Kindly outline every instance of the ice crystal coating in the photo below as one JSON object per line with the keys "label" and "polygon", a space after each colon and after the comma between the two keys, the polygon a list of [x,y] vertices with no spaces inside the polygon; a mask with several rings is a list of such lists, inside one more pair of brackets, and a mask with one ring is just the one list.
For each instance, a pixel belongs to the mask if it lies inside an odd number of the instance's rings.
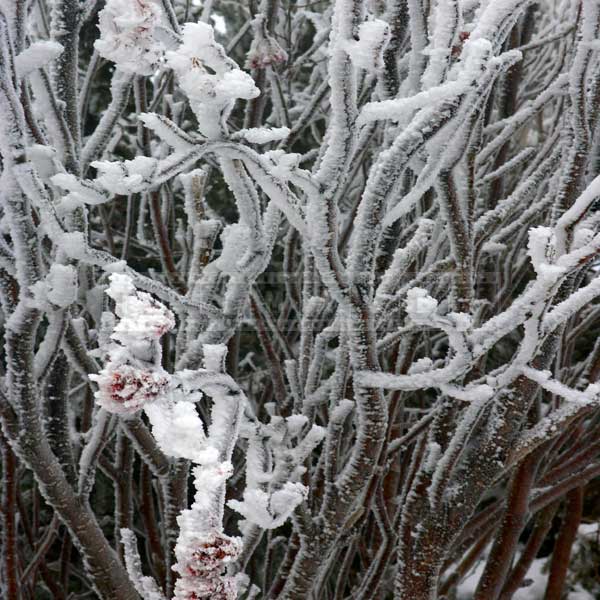
{"label": "ice crystal coating", "polygon": [[182,42],[178,48],[166,53],[167,64],[176,72],[181,87],[187,96],[194,111],[198,118],[200,131],[208,137],[217,137],[221,132],[222,120],[231,109],[236,99],[249,100],[258,96],[259,91],[251,77],[240,69],[226,54],[222,46],[215,41],[213,28],[205,23],[186,23],[182,31]]}
{"label": "ice crystal coating", "polygon": [[139,156],[133,159],[121,162],[101,161],[94,161],[91,166],[95,167],[100,174],[97,178],[97,182],[101,184],[106,190],[112,193],[126,195],[142,191],[152,184],[152,178],[156,170],[158,162],[156,159],[143,156]]}
{"label": "ice crystal coating", "polygon": [[379,20],[366,21],[360,25],[358,35],[358,40],[349,41],[346,45],[346,51],[356,67],[371,72],[375,71],[382,66],[382,56],[389,37],[389,26],[385,21]]}
{"label": "ice crystal coating", "polygon": [[34,71],[43,67],[58,57],[64,50],[63,46],[57,42],[50,40],[46,40],[33,43],[21,53],[15,57],[15,68],[19,77],[21,78],[25,77]]}
{"label": "ice crystal coating", "polygon": [[154,0],[108,0],[99,15],[99,27],[101,36],[93,45],[101,56],[114,62],[123,71],[140,75],[151,75],[156,69],[164,50],[162,45],[154,34],[157,26],[161,22],[162,10],[159,4]]}

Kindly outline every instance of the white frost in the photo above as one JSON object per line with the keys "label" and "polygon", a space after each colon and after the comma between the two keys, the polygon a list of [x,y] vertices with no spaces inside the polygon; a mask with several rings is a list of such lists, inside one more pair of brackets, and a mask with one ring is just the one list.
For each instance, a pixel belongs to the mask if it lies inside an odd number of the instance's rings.
{"label": "white frost", "polygon": [[57,58],[63,52],[63,46],[57,42],[50,40],[46,40],[33,43],[15,57],[15,68],[18,78],[22,79],[32,72],[45,66]]}

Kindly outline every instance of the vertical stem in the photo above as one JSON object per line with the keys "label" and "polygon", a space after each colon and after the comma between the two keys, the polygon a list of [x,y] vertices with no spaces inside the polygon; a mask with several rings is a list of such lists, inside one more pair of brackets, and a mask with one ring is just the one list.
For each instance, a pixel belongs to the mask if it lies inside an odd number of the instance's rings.
{"label": "vertical stem", "polygon": [[539,452],[532,452],[518,467],[512,480],[505,514],[501,529],[495,540],[483,573],[474,596],[474,600],[495,600],[500,594],[516,550],[519,538],[527,520],[528,513],[530,492],[533,485],[539,459]]}
{"label": "vertical stem", "polygon": [[0,429],[0,448],[2,455],[2,489],[3,493],[2,502],[2,563],[0,572],[4,584],[0,584],[0,591],[4,590],[6,600],[20,600],[18,568],[17,527],[16,513],[17,501],[17,479],[16,475],[17,461],[6,439]]}
{"label": "vertical stem", "polygon": [[510,600],[521,585],[540,549],[545,538],[551,527],[553,518],[556,513],[558,507],[558,503],[553,503],[542,510],[538,515],[535,526],[521,554],[512,571],[508,577],[500,595],[500,600]]}
{"label": "vertical stem", "polygon": [[120,531],[122,528],[132,529],[133,512],[132,485],[133,451],[129,440],[120,427],[117,433],[116,456],[116,467],[118,479],[115,483],[115,542],[117,551],[122,561],[124,556],[121,540]]}
{"label": "vertical stem", "polygon": [[[185,293],[186,289],[175,264],[167,227],[162,215],[160,190],[154,190],[147,193],[150,206],[151,220],[156,241],[158,245],[161,262],[164,270],[171,284],[181,293]],[[141,113],[146,112],[147,108],[146,81],[144,77],[137,76],[134,81],[134,87],[136,110]],[[145,156],[151,156],[149,131],[140,124],[138,130],[138,142]]]}
{"label": "vertical stem", "polygon": [[582,518],[584,493],[585,486],[581,486],[570,491],[567,495],[566,500],[565,513],[559,535],[556,542],[552,557],[548,581],[544,600],[561,600],[568,569],[571,551]]}
{"label": "vertical stem", "polygon": [[80,168],[78,159],[81,149],[81,139],[78,94],[78,61],[79,55],[78,50],[81,21],[81,9],[78,0],[58,0],[53,4],[52,17],[52,38],[63,46],[63,50],[55,61],[54,78],[58,96],[65,104],[65,115],[74,144],[77,162],[67,166],[73,172],[79,174]]}

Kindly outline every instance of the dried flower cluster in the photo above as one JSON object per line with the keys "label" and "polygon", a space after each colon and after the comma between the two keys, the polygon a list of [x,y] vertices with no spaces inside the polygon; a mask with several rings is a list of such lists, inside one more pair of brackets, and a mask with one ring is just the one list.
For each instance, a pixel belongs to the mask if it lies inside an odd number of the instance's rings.
{"label": "dried flower cluster", "polygon": [[160,5],[156,0],[108,0],[99,14],[99,27],[101,35],[94,45],[99,54],[116,63],[122,71],[144,75],[152,75],[157,68],[164,49],[156,37],[156,29],[161,22],[162,12]]}
{"label": "dried flower cluster", "polygon": [[136,292],[129,277],[116,273],[111,275],[111,284],[106,293],[116,301],[116,313],[119,319],[110,336],[112,342],[107,349],[107,360],[103,369],[97,374],[91,374],[90,379],[98,384],[96,399],[99,405],[110,412],[121,414],[132,414],[143,408],[146,404],[164,396],[169,392],[171,381],[169,375],[161,366],[160,338],[174,327],[175,323],[173,313],[157,302],[148,293]]}

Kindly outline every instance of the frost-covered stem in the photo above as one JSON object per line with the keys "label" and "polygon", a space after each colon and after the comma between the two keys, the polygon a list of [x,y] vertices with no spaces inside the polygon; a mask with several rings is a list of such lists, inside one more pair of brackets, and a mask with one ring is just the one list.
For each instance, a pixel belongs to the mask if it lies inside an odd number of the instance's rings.
{"label": "frost-covered stem", "polygon": [[94,484],[96,473],[96,466],[98,458],[110,436],[115,431],[116,421],[106,410],[101,409],[96,413],[94,423],[88,434],[88,440],[81,453],[79,464],[78,492],[82,498],[87,498],[91,492]]}
{"label": "frost-covered stem", "polygon": [[37,72],[31,75],[31,84],[34,96],[40,100],[45,107],[43,119],[47,127],[50,139],[54,144],[67,169],[74,173],[78,173],[79,169],[77,149],[59,100],[56,95],[52,86],[51,80],[45,69],[39,69]]}
{"label": "frost-covered stem", "polygon": [[373,561],[360,585],[358,593],[367,600],[373,600],[380,597],[380,588],[382,583],[396,543],[396,537],[393,528],[394,524],[390,520],[385,507],[382,489],[378,488],[376,501],[377,507],[373,509],[376,514],[377,519],[381,536],[381,544]]}
{"label": "frost-covered stem", "polygon": [[597,462],[592,462],[588,466],[558,482],[554,482],[542,491],[537,491],[534,495],[531,506],[533,512],[538,511],[555,501],[560,500],[565,497],[567,493],[574,489],[585,485],[591,480],[600,475],[600,464]]}
{"label": "frost-covered stem", "polygon": [[154,492],[152,486],[152,478],[150,470],[146,464],[142,464],[140,471],[139,497],[140,501],[139,505],[141,516],[146,532],[147,545],[153,557],[153,560],[150,566],[155,574],[155,578],[164,589],[166,585],[165,549],[162,543],[159,527],[159,519],[156,512],[154,504]]}
{"label": "frost-covered stem", "polygon": [[567,457],[547,471],[544,475],[538,482],[539,485],[543,485],[546,483],[559,480],[589,463],[589,461],[595,458],[600,447],[596,442],[587,443],[584,450],[578,451],[578,444],[574,444],[571,448],[572,452],[572,457]]}
{"label": "frost-covered stem", "polygon": [[328,66],[332,117],[328,137],[328,147],[323,157],[317,178],[330,186],[334,185],[334,179],[330,178],[335,172],[339,173],[346,168],[346,162],[349,158],[354,130],[354,121],[356,117],[355,78],[350,59],[344,47],[345,43],[356,34],[357,28],[362,19],[364,9],[362,0],[336,0],[332,20],[332,28],[330,38],[332,49],[331,59]]}
{"label": "frost-covered stem", "polygon": [[121,255],[121,259],[127,261],[129,250],[134,234],[134,230],[135,222],[134,218],[136,206],[136,197],[130,194],[127,198],[126,219],[124,227],[125,235],[122,246]]}
{"label": "frost-covered stem", "polygon": [[528,518],[528,501],[535,478],[538,464],[543,455],[538,452],[530,454],[517,468],[511,482],[504,518],[491,550],[483,573],[479,581],[474,600],[496,600],[500,595],[516,550],[519,538]]}
{"label": "frost-covered stem", "polygon": [[79,156],[81,144],[79,109],[78,72],[78,55],[79,35],[81,23],[81,8],[78,0],[59,0],[52,5],[51,22],[51,31],[52,39],[62,45],[63,51],[55,62],[54,80],[58,95],[65,104],[65,115],[76,150],[76,155]]}
{"label": "frost-covered stem", "polygon": [[500,596],[500,600],[510,600],[522,584],[548,533],[552,525],[552,521],[558,508],[557,502],[541,510],[537,515],[534,527],[524,547],[522,552],[508,576],[504,585]]}
{"label": "frost-covered stem", "polygon": [[100,157],[107,147],[114,132],[117,122],[127,105],[133,79],[132,75],[116,69],[113,74],[111,82],[111,102],[103,114],[98,124],[93,133],[88,139],[82,151],[81,158],[81,172],[85,175],[89,167],[90,163]]}
{"label": "frost-covered stem", "polygon": [[548,580],[544,600],[560,600],[563,596],[563,590],[567,574],[572,547],[576,537],[577,531],[581,521],[583,510],[584,486],[573,489],[566,495],[565,512],[558,537],[553,551]]}
{"label": "frost-covered stem", "polygon": [[90,373],[96,373],[99,369],[97,362],[88,353],[71,320],[67,318],[66,323],[66,327],[63,339],[63,350],[67,353],[72,365],[75,369],[79,370],[81,374],[86,375]]}
{"label": "frost-covered stem", "polygon": [[[335,548],[335,542],[341,532],[339,528],[346,525],[352,510],[362,510],[356,503],[365,494],[381,455],[381,450],[387,426],[387,416],[381,391],[376,389],[364,390],[357,386],[355,393],[358,417],[358,430],[353,449],[342,472],[337,476],[327,503],[322,507],[321,512],[326,526],[319,537],[317,544],[315,538],[309,545],[307,536],[300,536],[300,549],[280,598],[298,598],[308,595],[318,577],[318,564],[325,557],[330,558]],[[353,299],[349,316],[350,330],[348,334],[351,351],[351,361],[356,368],[379,369],[373,336],[372,318],[367,309],[361,312],[359,299]]]}
{"label": "frost-covered stem", "polygon": [[[180,293],[185,294],[185,285],[175,264],[167,227],[163,215],[160,189],[147,192],[154,235],[159,251],[161,262],[171,284]],[[134,81],[134,89],[136,108],[140,113],[145,113],[147,109],[146,81],[144,77],[137,76]],[[145,156],[151,156],[149,129],[139,126],[140,146]]]}
{"label": "frost-covered stem", "polygon": [[101,64],[102,59],[95,49],[86,70],[84,81],[82,82],[81,91],[79,98],[79,105],[81,129],[84,129],[89,109],[89,105],[91,94],[91,87],[98,70]]}
{"label": "frost-covered stem", "polygon": [[314,116],[317,109],[321,104],[326,96],[329,89],[329,81],[323,81],[316,90],[310,100],[304,108],[300,116],[294,120],[290,129],[290,133],[288,137],[280,142],[280,146],[285,146],[290,147],[303,131],[309,124]]}
{"label": "frost-covered stem", "polygon": [[151,215],[151,219],[160,252],[161,260],[164,265],[165,271],[175,289],[181,294],[185,294],[185,286],[178,271],[174,260],[170,242],[169,241],[168,230],[162,215],[161,196],[160,191],[152,191],[148,193]]}
{"label": "frost-covered stem", "polygon": [[[397,563],[398,571],[395,579],[394,598],[400,600],[413,593],[424,600],[434,600],[437,595],[438,581],[445,553],[445,547],[449,543],[451,534],[448,527],[448,508],[439,507],[434,517],[426,504],[427,490],[431,483],[431,474],[422,468],[411,483],[401,515]],[[411,522],[421,524],[423,534],[411,542]],[[413,460],[417,465],[422,461],[416,453]]]}
{"label": "frost-covered stem", "polygon": [[352,64],[344,46],[355,34],[363,12],[363,0],[336,0],[332,21],[331,42],[332,46],[331,57],[328,67],[332,116],[327,132],[327,147],[315,176],[316,180],[322,188],[319,195],[309,198],[307,211],[309,219],[315,228],[312,238],[311,247],[322,278],[338,298],[345,285],[345,274],[338,252],[338,209],[335,201],[336,191],[343,187],[348,171],[348,162],[351,158],[354,140],[356,113],[356,83]]}
{"label": "frost-covered stem", "polygon": [[0,430],[0,450],[2,458],[2,550],[1,554],[2,558],[1,570],[3,582],[0,586],[7,600],[20,600],[19,567],[19,562],[16,509],[17,499],[17,463],[16,458],[10,447],[6,438]]}
{"label": "frost-covered stem", "polygon": [[587,74],[588,66],[592,58],[590,41],[595,38],[599,27],[600,13],[598,6],[593,3],[585,2],[582,5],[581,22],[581,40],[578,44],[569,75],[569,84],[570,108],[569,112],[570,122],[565,126],[570,129],[573,140],[570,146],[570,151],[561,173],[560,185],[553,208],[553,219],[557,220],[565,210],[569,208],[580,191],[589,147],[589,133],[586,118],[588,111],[586,99]]}
{"label": "frost-covered stem", "polygon": [[456,311],[469,313],[473,295],[472,256],[472,246],[468,223],[468,217],[461,208],[459,199],[453,176],[450,172],[442,172],[440,176],[440,203],[444,208],[448,224],[451,247],[456,266],[457,273],[454,279]]}
{"label": "frost-covered stem", "polygon": [[170,465],[169,460],[164,454],[158,446],[155,440],[142,420],[138,417],[133,417],[123,421],[120,425],[131,441],[143,461],[156,477],[160,478],[165,476],[169,473]]}
{"label": "frost-covered stem", "polygon": [[39,566],[42,564],[46,554],[48,552],[55,541],[59,530],[59,525],[60,521],[56,513],[53,513],[52,519],[46,528],[43,536],[37,545],[35,554],[21,575],[21,583],[26,582],[29,577],[34,577]]}
{"label": "frost-covered stem", "polygon": [[166,542],[167,547],[165,551],[165,587],[168,597],[172,594],[174,588],[176,575],[172,572],[175,561],[175,550],[178,533],[178,516],[187,505],[188,489],[188,480],[190,469],[190,461],[180,460],[175,462],[168,476],[161,480],[163,527],[163,538]]}
{"label": "frost-covered stem", "polygon": [[[23,118],[14,89],[9,85],[9,58],[4,49],[0,57],[0,103],[3,115],[10,115],[10,121],[4,118],[0,145],[3,161],[4,192],[6,193],[5,212],[15,225],[11,228],[11,237],[15,254],[16,269],[20,286],[18,303],[5,330],[5,347],[7,359],[7,385],[19,422],[19,430],[10,442],[35,475],[42,494],[59,515],[81,547],[91,579],[102,598],[132,600],[137,597],[123,569],[106,540],[89,506],[77,497],[48,442],[41,419],[39,391],[34,376],[34,351],[36,330],[40,320],[40,311],[30,304],[30,288],[39,278],[40,262],[39,247],[35,244],[36,234],[28,201],[19,192],[11,172],[17,159],[23,161]],[[6,21],[2,18],[0,24],[2,41],[6,40]]]}
{"label": "frost-covered stem", "polygon": [[425,109],[419,113],[409,127],[396,137],[391,147],[379,157],[378,163],[371,171],[358,209],[355,230],[351,240],[351,253],[348,261],[350,274],[354,281],[369,289],[372,285],[375,251],[379,244],[383,228],[383,216],[388,198],[395,188],[398,179],[410,160],[430,137],[434,135],[454,116],[457,100],[453,98],[442,105],[443,110]]}
{"label": "frost-covered stem", "polygon": [[35,376],[40,379],[47,377],[59,357],[61,344],[67,324],[66,311],[62,309],[48,315],[48,327],[42,343],[36,353],[35,358]]}
{"label": "frost-covered stem", "polygon": [[263,234],[263,226],[261,215],[260,202],[257,191],[242,162],[238,160],[221,159],[221,168],[224,178],[234,195],[240,216],[240,223],[248,228],[250,239],[250,254],[253,260],[260,259],[265,252]]}
{"label": "frost-covered stem", "polygon": [[[13,332],[8,332],[6,338],[6,346],[11,358],[9,365],[9,374],[16,401],[20,407],[20,418],[25,424],[14,443],[19,453],[34,472],[41,491],[47,501],[59,515],[81,547],[92,580],[101,598],[108,600],[137,600],[137,595],[131,585],[124,569],[109,545],[88,504],[78,498],[66,478],[44,435],[38,410],[33,404],[35,385],[30,376],[32,370],[30,349],[33,339],[22,326],[16,338]],[[34,319],[34,315],[29,315],[28,324]]]}
{"label": "frost-covered stem", "polygon": [[[365,492],[374,474],[374,469],[380,456],[381,447],[386,427],[386,417],[380,390],[362,390],[358,388],[355,393],[358,410],[358,427],[357,438],[352,452],[343,471],[337,476],[321,512],[326,527],[316,538],[314,533],[300,535],[300,547],[280,598],[301,598],[308,594],[318,579],[319,572],[318,565],[325,557],[331,558],[340,530],[351,517],[350,511],[355,510],[362,511],[354,504]],[[350,318],[353,325],[350,340],[354,341],[352,359],[359,365],[368,365],[372,368],[377,368],[377,358],[368,350],[374,346],[369,337],[368,316],[357,311]],[[354,334],[367,341],[365,345],[355,343]],[[329,452],[335,451],[332,447]]]}
{"label": "frost-covered stem", "polygon": [[282,365],[279,360],[273,346],[272,340],[267,331],[266,325],[255,300],[251,297],[250,303],[253,316],[255,320],[260,341],[270,363],[275,396],[282,414],[288,414],[290,406],[288,402]]}
{"label": "frost-covered stem", "polygon": [[173,0],[161,0],[161,3],[167,17],[170,26],[174,32],[179,33],[179,25],[173,4]]}
{"label": "frost-covered stem", "polygon": [[[505,119],[511,116],[516,110],[517,98],[517,91],[519,86],[522,69],[522,62],[520,61],[510,67],[510,68],[500,79],[496,84],[497,90],[496,96],[499,107],[499,118]],[[530,29],[527,25],[531,23],[533,16],[532,12],[527,12],[522,27],[517,24],[513,27],[507,44],[510,48],[514,48],[520,45],[522,37],[521,28],[525,34],[530,33]],[[502,197],[503,193],[503,184],[502,179],[494,179],[491,186],[490,193],[490,203],[493,207]],[[494,161],[493,170],[497,169],[506,162],[508,154],[508,144],[506,141],[499,149]]]}
{"label": "frost-covered stem", "polygon": [[[404,535],[400,547],[399,568],[396,580],[395,594],[397,598],[402,598],[414,586],[424,598],[434,598],[437,588],[437,581],[446,546],[452,543],[454,532],[465,525],[467,514],[464,510],[468,505],[472,511],[479,499],[481,491],[494,477],[499,469],[498,463],[494,461],[486,448],[490,443],[496,448],[503,448],[504,453],[514,437],[514,420],[522,421],[537,385],[520,376],[515,383],[516,391],[509,396],[504,396],[502,404],[496,404],[495,428],[492,440],[471,434],[471,440],[481,444],[479,451],[466,455],[465,465],[474,476],[468,489],[462,489],[457,496],[465,503],[459,512],[451,510],[451,506],[446,505],[447,515],[440,523],[440,513],[432,514],[424,503],[425,490],[430,486],[430,476],[427,468],[421,470],[414,483],[407,499],[411,512],[404,508],[401,525],[401,535]],[[539,367],[549,364],[555,356],[557,337],[550,337],[543,346],[539,355],[534,362]],[[425,525],[428,535],[418,538],[414,544],[410,539],[411,519],[419,518]],[[483,414],[489,419],[489,407]]]}
{"label": "frost-covered stem", "polygon": [[137,542],[134,533],[128,529],[120,529],[121,542],[124,549],[124,555],[126,567],[137,592],[143,600],[164,600],[165,597],[152,578],[143,575],[141,559],[137,547]]}
{"label": "frost-covered stem", "polygon": [[[124,435],[123,431],[119,429],[115,446],[116,460],[115,468],[118,475],[118,479],[115,483],[115,540],[119,540],[119,531],[124,528],[131,529],[133,517],[133,499],[132,494],[133,472],[133,464],[134,454],[129,439]],[[122,544],[117,541],[116,546],[117,552],[121,560],[123,559],[124,549]]]}
{"label": "frost-covered stem", "polygon": [[491,538],[494,532],[493,527],[489,527],[479,535],[477,541],[473,544],[468,552],[453,571],[439,587],[439,595],[446,595],[451,590],[455,589],[456,584],[470,571],[480,558],[488,545]]}
{"label": "frost-covered stem", "polygon": [[46,395],[47,417],[46,426],[50,446],[57,457],[70,483],[74,484],[76,480],[75,462],[70,441],[68,402],[67,394],[69,382],[69,367],[67,357],[61,351],[56,358],[47,379]]}
{"label": "frost-covered stem", "polygon": [[17,53],[22,51],[24,46],[27,26],[27,4],[26,0],[15,0],[14,5],[14,46]]}
{"label": "frost-covered stem", "polygon": [[408,84],[410,92],[416,93],[421,89],[420,80],[425,68],[426,60],[423,50],[425,49],[427,38],[427,28],[425,6],[424,0],[407,0],[409,19],[409,24],[411,47],[408,78]]}
{"label": "frost-covered stem", "polygon": [[400,83],[398,68],[399,55],[406,37],[409,24],[409,15],[407,2],[404,0],[391,0],[387,5],[387,11],[386,16],[390,25],[391,30],[390,41],[384,52],[383,57],[384,67],[382,88],[386,97],[390,98],[395,97],[398,92]]}
{"label": "frost-covered stem", "polygon": [[[268,71],[273,68],[269,65],[266,66],[260,65],[252,70],[252,76],[257,86],[261,93],[257,97],[250,100],[247,105],[244,120],[244,128],[259,127],[263,120],[263,115],[268,96],[265,92],[267,87]],[[270,36],[279,5],[280,0],[261,0],[260,7],[255,19],[262,19],[264,23],[264,31]]]}

